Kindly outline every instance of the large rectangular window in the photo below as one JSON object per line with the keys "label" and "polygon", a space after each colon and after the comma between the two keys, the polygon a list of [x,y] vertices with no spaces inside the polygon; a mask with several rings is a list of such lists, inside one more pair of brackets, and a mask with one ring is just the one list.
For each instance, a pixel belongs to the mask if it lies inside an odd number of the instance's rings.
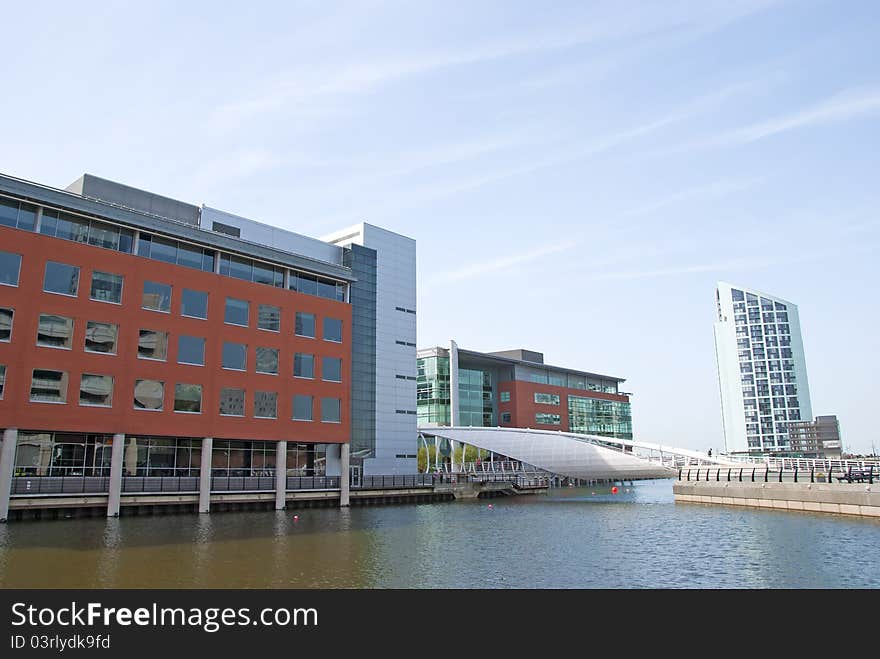
{"label": "large rectangular window", "polygon": [[224,323],[243,326],[248,326],[249,322],[249,302],[227,297],[226,301]]}
{"label": "large rectangular window", "polygon": [[314,378],[314,355],[302,353],[295,353],[294,360],[294,377],[308,378],[310,379]]}
{"label": "large rectangular window", "polygon": [[143,291],[142,308],[162,312],[170,313],[172,289],[170,285],[149,281],[145,281]]}
{"label": "large rectangular window", "polygon": [[138,358],[165,361],[167,356],[168,333],[159,331],[147,329],[139,329]]}
{"label": "large rectangular window", "polygon": [[246,358],[247,346],[243,344],[228,342],[224,342],[222,352],[222,367],[227,369],[238,370],[242,371],[246,370]]}
{"label": "large rectangular window", "polygon": [[30,395],[30,401],[35,402],[60,403],[66,403],[68,376],[68,372],[44,369],[34,369],[32,373],[32,381]]}
{"label": "large rectangular window", "polygon": [[303,421],[313,421],[313,397],[306,395],[295,395],[293,398],[293,419]]}
{"label": "large rectangular window", "polygon": [[535,413],[535,420],[537,424],[550,425],[561,425],[561,418],[559,414]]}
{"label": "large rectangular window", "polygon": [[103,375],[83,373],[81,377],[80,393],[79,404],[85,406],[112,407],[112,399],[114,384],[114,377],[107,375]]}
{"label": "large rectangular window", "polygon": [[510,392],[508,391],[501,391],[500,394],[500,402],[510,402]]}
{"label": "large rectangular window", "polygon": [[342,321],[337,319],[329,318],[325,317],[323,320],[323,335],[324,340],[336,342],[342,342]]}
{"label": "large rectangular window", "polygon": [[43,290],[47,292],[74,297],[77,295],[80,269],[79,267],[66,264],[49,261],[45,265],[44,284]]}
{"label": "large rectangular window", "polygon": [[321,421],[328,423],[341,423],[341,400],[337,398],[321,398]]}
{"label": "large rectangular window", "polygon": [[208,293],[184,288],[182,294],[182,298],[181,315],[192,318],[207,319]]}
{"label": "large rectangular window", "polygon": [[273,419],[277,418],[277,392],[256,391],[254,394],[254,418],[266,418]]}
{"label": "large rectangular window", "polygon": [[13,328],[14,316],[14,310],[10,308],[0,308],[0,342],[10,342]]}
{"label": "large rectangular window", "polygon": [[74,323],[73,319],[58,315],[52,314],[40,314],[39,319],[37,335],[37,345],[47,347],[59,348],[68,350],[72,348],[73,333]]}
{"label": "large rectangular window", "polygon": [[256,347],[256,373],[277,375],[279,368],[279,350],[274,348]]}
{"label": "large rectangular window", "polygon": [[21,229],[29,231],[33,231],[35,223],[36,207],[30,204],[5,198],[0,198],[0,225]]}
{"label": "large rectangular window", "polygon": [[322,357],[322,381],[341,382],[342,378],[341,377],[342,361],[340,358],[328,357]]}
{"label": "large rectangular window", "polygon": [[19,282],[21,261],[21,255],[4,251],[0,251],[0,285],[14,286],[18,286]]}
{"label": "large rectangular window", "polygon": [[296,312],[295,327],[295,335],[310,338],[315,338],[315,315],[310,313],[300,312]]}
{"label": "large rectangular window", "polygon": [[236,388],[222,388],[220,398],[219,411],[221,415],[228,416],[244,416],[245,397],[245,393],[244,389]]}
{"label": "large rectangular window", "polygon": [[535,392],[534,397],[534,402],[541,404],[560,405],[560,396],[556,394],[540,393]]}
{"label": "large rectangular window", "polygon": [[84,348],[86,352],[90,352],[108,354],[116,354],[117,348],[118,326],[114,324],[94,321],[88,321],[85,336],[85,344]]}
{"label": "large rectangular window", "polygon": [[284,275],[284,269],[266,264],[246,258],[221,253],[219,273],[221,274],[256,283],[260,283],[280,288],[283,287]]}
{"label": "large rectangular window", "polygon": [[158,411],[163,410],[164,404],[164,382],[154,380],[138,379],[135,384],[133,401],[135,409],[140,409]]}
{"label": "large rectangular window", "polygon": [[198,247],[186,243],[160,237],[141,232],[138,250],[138,255],[151,259],[201,270],[207,272],[214,273],[214,250]]}
{"label": "large rectangular window", "polygon": [[133,231],[97,220],[92,220],[53,210],[47,209],[43,212],[40,229],[40,233],[46,235],[131,254],[133,241]]}
{"label": "large rectangular window", "polygon": [[195,384],[187,384],[177,383],[175,387],[174,412],[201,413],[202,397],[202,386]]}
{"label": "large rectangular window", "polygon": [[182,335],[178,336],[178,354],[177,361],[181,364],[204,366],[205,360],[205,338]]}
{"label": "large rectangular window", "polygon": [[119,304],[122,302],[123,276],[121,275],[96,271],[92,271],[92,277],[90,295],[90,299],[97,301]]}
{"label": "large rectangular window", "polygon": [[260,304],[258,308],[258,328],[270,331],[280,332],[280,308],[276,306],[270,305]]}

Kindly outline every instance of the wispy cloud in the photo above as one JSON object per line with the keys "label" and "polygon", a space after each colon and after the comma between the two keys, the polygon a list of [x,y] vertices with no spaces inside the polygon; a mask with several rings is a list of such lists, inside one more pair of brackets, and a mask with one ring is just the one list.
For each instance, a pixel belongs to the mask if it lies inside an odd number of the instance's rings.
{"label": "wispy cloud", "polygon": [[433,278],[432,282],[450,282],[470,280],[478,277],[507,271],[514,267],[539,260],[545,257],[567,251],[577,246],[575,242],[548,244],[517,254],[492,260],[483,261],[475,265],[468,265],[452,270],[440,273]]}
{"label": "wispy cloud", "polygon": [[766,182],[769,177],[758,177],[749,179],[735,180],[723,180],[685,189],[648,203],[631,209],[623,213],[623,217],[632,217],[650,214],[667,207],[677,205],[686,202],[703,199],[714,199],[738,192],[749,190]]}

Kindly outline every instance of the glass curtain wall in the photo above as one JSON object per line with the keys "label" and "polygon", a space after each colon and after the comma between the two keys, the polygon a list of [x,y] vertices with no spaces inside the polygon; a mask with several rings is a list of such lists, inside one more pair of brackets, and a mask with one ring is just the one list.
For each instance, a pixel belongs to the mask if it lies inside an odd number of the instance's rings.
{"label": "glass curtain wall", "polygon": [[422,358],[417,359],[417,402],[418,424],[451,425],[450,393],[450,357],[436,356]]}
{"label": "glass curtain wall", "polygon": [[609,401],[569,395],[568,400],[570,432],[589,434],[612,437],[620,439],[632,439],[631,405],[627,402]]}

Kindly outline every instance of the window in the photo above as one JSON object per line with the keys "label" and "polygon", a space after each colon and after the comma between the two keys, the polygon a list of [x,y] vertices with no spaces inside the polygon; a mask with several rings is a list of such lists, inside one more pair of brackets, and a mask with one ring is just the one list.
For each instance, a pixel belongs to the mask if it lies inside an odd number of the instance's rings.
{"label": "window", "polygon": [[111,407],[114,384],[114,377],[107,375],[100,375],[83,373],[81,379],[79,404],[85,406]]}
{"label": "window", "polygon": [[47,347],[59,348],[68,350],[72,348],[73,330],[74,323],[73,319],[58,315],[50,314],[40,314],[37,335],[37,345]]}
{"label": "window", "polygon": [[183,288],[182,297],[181,315],[192,318],[207,319],[208,294],[204,292]]}
{"label": "window", "polygon": [[511,421],[511,413],[507,412],[503,412],[505,413],[502,413],[501,418],[502,423],[510,423]]}
{"label": "window", "polygon": [[205,350],[205,338],[182,335],[178,337],[178,354],[177,361],[181,364],[204,366]]}
{"label": "window", "polygon": [[163,410],[164,396],[164,382],[153,380],[142,380],[138,379],[135,384],[133,401],[135,409],[139,409],[159,411]]}
{"label": "window", "polygon": [[167,353],[168,333],[159,331],[146,329],[139,330],[138,358],[165,361],[167,357]]}
{"label": "window", "polygon": [[296,312],[295,327],[295,334],[298,336],[313,338],[315,337],[315,315],[310,313],[300,312]]}
{"label": "window", "polygon": [[220,398],[220,414],[227,416],[244,416],[245,392],[243,389],[235,388],[222,388]]}
{"label": "window", "polygon": [[30,401],[35,402],[60,403],[66,403],[68,376],[67,372],[41,369],[34,369],[32,373],[32,382],[30,394]]}
{"label": "window", "polygon": [[323,323],[324,340],[336,342],[342,342],[342,322],[343,321],[331,318],[324,318]]}
{"label": "window", "polygon": [[254,418],[267,418],[272,419],[277,418],[277,392],[272,392],[256,391],[254,395]]}
{"label": "window", "polygon": [[510,402],[510,392],[508,391],[504,391],[500,392],[500,402]]}
{"label": "window", "polygon": [[322,422],[331,423],[341,423],[341,400],[337,398],[321,398],[321,408]]}
{"label": "window", "polygon": [[85,351],[90,352],[116,355],[117,347],[118,326],[114,324],[92,321],[88,321],[85,336]]}
{"label": "window", "polygon": [[9,308],[0,308],[0,341],[5,342],[11,341],[11,337],[13,326],[14,314],[14,310]]}
{"label": "window", "polygon": [[138,249],[138,255],[148,258],[213,273],[215,259],[214,250],[194,246],[186,243],[160,237],[141,232]]}
{"label": "window", "polygon": [[45,265],[44,286],[43,291],[57,294],[76,297],[78,291],[79,271],[80,267],[49,261]]}
{"label": "window", "polygon": [[310,295],[322,297],[339,301],[345,301],[345,284],[331,280],[327,280],[321,279],[313,275],[291,271],[289,278],[289,289]]}
{"label": "window", "polygon": [[123,276],[114,274],[97,271],[93,271],[92,276],[90,295],[90,300],[119,304],[121,304],[122,298]]}
{"label": "window", "polygon": [[219,273],[240,279],[282,288],[284,280],[284,268],[269,265],[246,258],[221,253]]}
{"label": "window", "polygon": [[6,365],[0,365],[0,399],[3,399],[3,394],[5,385],[6,371]]}
{"label": "window", "polygon": [[309,378],[309,379],[314,378],[314,356],[311,354],[295,353],[294,360],[294,377]]}
{"label": "window", "polygon": [[323,357],[322,360],[322,380],[336,382],[341,382],[341,365],[342,361],[341,358]]}
{"label": "window", "polygon": [[142,308],[162,312],[170,313],[171,296],[172,290],[170,285],[163,284],[149,281],[145,281],[143,291]]}
{"label": "window", "polygon": [[309,421],[313,421],[313,397],[306,395],[294,395],[293,400],[293,420]]}
{"label": "window", "polygon": [[279,366],[279,349],[256,347],[256,372],[259,373],[277,375]]}
{"label": "window", "polygon": [[21,255],[3,251],[0,251],[0,284],[11,286],[18,286],[19,282],[21,259]]}
{"label": "window", "polygon": [[177,383],[175,385],[174,412],[201,413],[202,395],[202,386],[194,384],[185,384]]}
{"label": "window", "polygon": [[247,346],[244,344],[224,342],[222,354],[222,367],[228,369],[237,370],[246,371],[246,354]]}
{"label": "window", "polygon": [[555,414],[537,413],[535,416],[535,420],[537,424],[550,425],[561,425],[561,418],[559,414]]}
{"label": "window", "polygon": [[560,396],[555,394],[539,393],[534,393],[534,402],[541,404],[560,405]]}
{"label": "window", "polygon": [[42,234],[131,254],[133,242],[133,231],[97,220],[92,220],[48,209],[43,212],[40,230]]}
{"label": "window", "polygon": [[248,326],[249,318],[249,302],[226,297],[226,302],[224,323],[243,326]]}
{"label": "window", "polygon": [[276,306],[260,304],[258,308],[258,328],[270,331],[280,332],[280,308]]}
{"label": "window", "polygon": [[0,198],[0,225],[31,231],[34,229],[36,213],[36,207],[26,203],[4,198]]}

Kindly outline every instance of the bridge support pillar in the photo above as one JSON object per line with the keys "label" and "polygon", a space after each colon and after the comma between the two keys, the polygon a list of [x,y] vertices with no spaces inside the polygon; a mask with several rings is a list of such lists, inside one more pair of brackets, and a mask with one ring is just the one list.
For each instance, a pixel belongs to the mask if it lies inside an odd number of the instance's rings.
{"label": "bridge support pillar", "polygon": [[117,433],[113,437],[111,451],[111,463],[107,513],[107,517],[118,517],[120,512],[121,502],[122,478],[125,443],[126,435]]}
{"label": "bridge support pillar", "polygon": [[211,478],[212,464],[213,440],[210,436],[202,439],[200,471],[199,500],[199,505],[198,509],[199,513],[210,513]]}
{"label": "bridge support pillar", "polygon": [[345,443],[340,445],[340,507],[348,507],[350,504],[350,443]]}
{"label": "bridge support pillar", "polygon": [[287,454],[287,441],[283,440],[277,442],[276,449],[275,472],[275,510],[284,510],[286,506],[286,496],[287,474],[286,460]]}
{"label": "bridge support pillar", "polygon": [[17,428],[6,428],[3,433],[2,448],[0,448],[0,522],[7,522],[11,492],[18,433]]}

